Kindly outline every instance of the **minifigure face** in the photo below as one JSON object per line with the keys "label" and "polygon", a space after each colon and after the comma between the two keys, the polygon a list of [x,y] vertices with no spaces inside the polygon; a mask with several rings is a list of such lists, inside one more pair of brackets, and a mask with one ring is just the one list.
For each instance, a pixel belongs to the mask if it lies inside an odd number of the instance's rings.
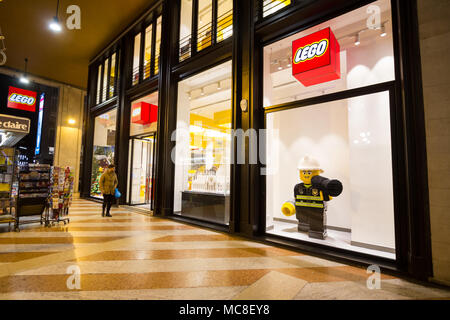
{"label": "minifigure face", "polygon": [[300,170],[300,179],[306,184],[311,184],[311,179],[315,176],[316,176],[320,175],[321,171],[322,170]]}

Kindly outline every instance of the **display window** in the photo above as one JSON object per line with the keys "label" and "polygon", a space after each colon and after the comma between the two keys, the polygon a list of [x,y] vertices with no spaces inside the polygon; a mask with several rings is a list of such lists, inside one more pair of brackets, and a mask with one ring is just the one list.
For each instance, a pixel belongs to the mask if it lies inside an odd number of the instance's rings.
{"label": "display window", "polygon": [[145,42],[144,63],[144,79],[146,79],[150,77],[151,71],[151,67],[152,47],[152,37],[153,25],[151,25],[146,29],[145,34]]}
{"label": "display window", "polygon": [[182,61],[190,57],[191,55],[191,40],[192,18],[192,2],[189,0],[181,0],[180,22],[179,39],[180,37],[179,44],[180,51],[179,54],[179,60]]}
{"label": "display window", "polygon": [[[381,0],[368,5],[278,41],[264,48],[264,107],[272,106],[317,96],[371,85],[394,80],[395,76],[392,30],[391,8],[389,0]],[[323,65],[335,64],[334,77],[324,78],[319,77],[333,73],[325,67],[317,68],[313,64],[321,58],[316,55],[317,47],[316,41],[326,40],[329,36],[329,48],[322,58],[328,59]],[[374,6],[380,10],[379,24],[374,18],[372,11],[368,10],[369,6]],[[302,79],[302,73],[308,79],[320,78],[313,85]],[[339,47],[339,52],[332,48],[334,37]],[[330,35],[319,33],[329,28]],[[296,47],[296,40],[300,45]],[[305,57],[306,61],[300,61]],[[305,49],[301,50],[304,45]]]}
{"label": "display window", "polygon": [[[370,85],[383,83],[388,89],[395,78],[392,39],[390,35],[390,12],[389,1],[377,1],[371,4],[380,7],[381,16],[380,29],[367,29],[368,11],[366,6],[282,40],[264,48],[264,105],[266,112],[266,158],[267,164],[265,209],[266,213],[266,233],[395,260],[396,256],[392,145],[391,114],[395,108],[390,89],[376,90]],[[333,98],[340,96],[326,94],[340,92],[350,98]],[[351,41],[356,31],[358,35],[358,44]],[[355,88],[366,88],[359,92],[349,91]],[[282,58],[291,52],[295,57]],[[304,48],[311,51],[302,55]]]}
{"label": "display window", "polygon": [[290,5],[291,4],[291,0],[260,0],[262,3],[262,9],[263,17],[266,17]]}
{"label": "display window", "polygon": [[233,32],[233,0],[224,0],[218,2],[217,35],[217,41],[218,43],[232,36]]}
{"label": "display window", "polygon": [[[201,51],[225,40],[229,38],[233,35],[233,0],[181,0],[179,39],[179,62],[187,59],[197,52]],[[192,35],[196,36],[192,40]]]}
{"label": "display window", "polygon": [[102,66],[101,63],[98,67],[97,76],[97,85],[96,100],[96,104],[99,104],[101,101],[101,88],[102,70]]}
{"label": "display window", "polygon": [[139,83],[139,79],[140,57],[141,39],[141,35],[140,33],[135,36],[134,43],[133,59],[132,80],[132,84],[135,85]]}
{"label": "display window", "polygon": [[111,98],[114,96],[115,92],[116,65],[116,53],[114,53],[111,57],[110,79],[109,82],[109,92],[108,97]]}
{"label": "display window", "polygon": [[100,178],[107,166],[114,163],[115,155],[116,129],[117,112],[117,108],[95,117],[94,124],[93,155],[91,177],[91,188],[90,195],[93,197],[101,198],[102,196],[99,186]]}
{"label": "display window", "polygon": [[161,39],[162,17],[157,18],[156,32],[155,51],[155,75],[159,73],[160,63],[160,57]]}
{"label": "display window", "polygon": [[176,142],[175,151],[172,155],[175,167],[174,213],[180,215],[222,224],[229,224],[230,208],[230,169],[232,116],[231,107],[231,86],[232,66],[230,61],[189,78],[180,82],[178,86],[177,119],[177,129],[172,137]]}

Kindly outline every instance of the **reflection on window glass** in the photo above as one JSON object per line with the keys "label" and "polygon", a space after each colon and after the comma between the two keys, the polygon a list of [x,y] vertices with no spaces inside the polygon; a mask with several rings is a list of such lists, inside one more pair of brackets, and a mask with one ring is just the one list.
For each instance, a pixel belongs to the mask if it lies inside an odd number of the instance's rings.
{"label": "reflection on window glass", "polygon": [[[395,237],[390,115],[390,104],[389,91],[366,95],[309,106],[274,112],[267,115],[266,158],[267,167],[266,182],[266,227],[269,233],[305,241],[313,242],[391,259],[395,259]],[[309,179],[317,175],[335,181],[320,183],[321,177]],[[343,188],[335,188],[339,184],[335,180],[339,181]]]}
{"label": "reflection on window glass", "polygon": [[217,42],[220,42],[232,36],[233,32],[233,0],[218,0],[218,8],[217,31]]}
{"label": "reflection on window glass", "polygon": [[102,97],[103,101],[105,101],[107,97],[108,87],[108,75],[109,59],[106,59],[104,65],[104,73],[103,84],[103,88]]}
{"label": "reflection on window glass", "polygon": [[223,224],[229,224],[230,200],[230,169],[232,120],[231,115],[231,61],[182,81],[178,86],[177,121],[175,167],[174,213]]}
{"label": "reflection on window glass", "polygon": [[117,110],[113,108],[113,110],[96,117],[95,116],[94,131],[93,152],[90,196],[100,198],[102,197],[99,185],[100,178],[107,166],[114,163],[116,132],[116,116]]}
{"label": "reflection on window glass", "polygon": [[159,73],[160,57],[161,37],[162,17],[160,16],[157,20],[156,38],[155,47],[155,72],[154,70],[155,75]]}
{"label": "reflection on window glass", "polygon": [[144,67],[143,65],[144,74],[143,78],[146,79],[150,77],[151,72],[151,68],[152,40],[152,26],[154,25],[149,25],[151,26],[148,26],[145,32],[145,42],[144,63]]}
{"label": "reflection on window glass", "polygon": [[212,26],[212,0],[198,0],[198,20],[197,43],[197,51],[200,51],[208,47],[212,44],[212,32],[211,34]]}
{"label": "reflection on window glass", "polygon": [[179,55],[179,60],[182,61],[190,57],[191,55],[191,41],[192,19],[192,0],[181,0],[180,26],[180,30],[179,39],[180,39],[179,46],[180,50]]}
{"label": "reflection on window glass", "polygon": [[102,65],[99,65],[98,70],[97,77],[98,75],[97,84],[97,89],[96,102],[98,105],[101,101],[101,87],[102,69]]}
{"label": "reflection on window glass", "polygon": [[[390,0],[381,0],[371,3],[381,8],[381,25],[379,29],[368,29],[366,20],[371,17],[367,10],[368,6],[364,6],[355,10],[278,41],[264,48],[264,107],[276,105],[318,96],[394,80],[395,76]],[[314,34],[329,27],[334,35],[340,48],[337,54],[330,49],[325,53],[337,61],[335,65],[340,68],[337,73],[339,78],[334,80],[326,80],[308,85],[296,79],[308,76],[306,72],[302,73],[298,71],[294,78],[293,61],[295,57],[295,51],[293,54],[293,42]],[[359,32],[359,38],[355,37]]]}
{"label": "reflection on window glass", "polygon": [[114,96],[115,92],[115,87],[116,69],[116,53],[114,53],[111,58],[111,70],[110,75],[109,94],[109,98],[111,98]]}
{"label": "reflection on window glass", "polygon": [[291,4],[291,0],[263,0],[263,17],[265,17],[274,13],[282,9]]}
{"label": "reflection on window glass", "polygon": [[141,39],[141,35],[140,33],[135,36],[134,45],[133,65],[132,74],[132,84],[134,85],[138,83],[139,81],[139,77],[140,57]]}

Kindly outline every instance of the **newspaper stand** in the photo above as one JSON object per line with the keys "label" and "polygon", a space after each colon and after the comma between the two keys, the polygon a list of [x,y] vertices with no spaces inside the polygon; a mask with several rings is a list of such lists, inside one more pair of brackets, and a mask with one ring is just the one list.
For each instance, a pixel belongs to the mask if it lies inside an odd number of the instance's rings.
{"label": "newspaper stand", "polygon": [[63,222],[65,225],[71,221],[68,216],[69,212],[69,208],[72,202],[73,187],[74,179],[73,174],[68,166],[66,169],[59,167],[53,167],[51,177],[51,187],[49,196],[47,200],[46,221],[46,226],[50,226],[56,223]]}

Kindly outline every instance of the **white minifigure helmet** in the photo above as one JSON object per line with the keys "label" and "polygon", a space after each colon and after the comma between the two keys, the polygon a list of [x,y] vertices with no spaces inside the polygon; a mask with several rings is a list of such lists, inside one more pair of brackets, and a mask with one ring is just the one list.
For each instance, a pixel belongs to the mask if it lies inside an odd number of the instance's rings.
{"label": "white minifigure helmet", "polygon": [[301,159],[300,160],[298,164],[297,169],[301,171],[302,170],[320,170],[322,173],[323,171],[320,166],[320,163],[315,159],[309,156],[306,156]]}

